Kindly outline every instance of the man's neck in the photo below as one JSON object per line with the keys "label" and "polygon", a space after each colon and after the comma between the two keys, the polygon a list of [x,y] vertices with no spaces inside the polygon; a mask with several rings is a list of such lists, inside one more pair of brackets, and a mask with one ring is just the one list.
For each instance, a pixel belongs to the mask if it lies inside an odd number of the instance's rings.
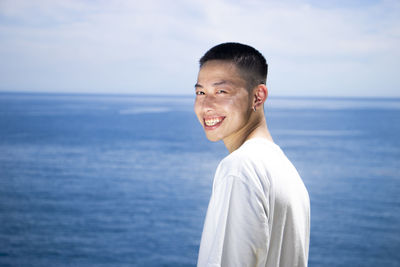
{"label": "man's neck", "polygon": [[255,138],[263,138],[273,142],[272,137],[268,129],[264,114],[262,114],[262,117],[260,117],[253,122],[248,124],[247,126],[242,128],[241,130],[237,132],[232,136],[228,137],[223,140],[226,147],[230,154],[237,149],[245,142],[250,139]]}

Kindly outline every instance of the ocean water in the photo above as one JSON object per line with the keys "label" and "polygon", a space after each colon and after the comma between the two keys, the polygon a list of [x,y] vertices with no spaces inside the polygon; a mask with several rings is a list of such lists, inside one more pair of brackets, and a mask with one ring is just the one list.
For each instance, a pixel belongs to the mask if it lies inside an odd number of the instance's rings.
{"label": "ocean water", "polygon": [[[212,177],[218,163],[227,153],[222,143],[212,143],[207,140],[192,110],[193,97],[145,96],[22,94],[0,93],[0,266],[195,266],[202,228],[212,184]],[[299,171],[309,191],[311,202],[311,232],[309,266],[400,266],[400,99],[272,98],[265,107],[268,124],[276,143],[280,145]]]}

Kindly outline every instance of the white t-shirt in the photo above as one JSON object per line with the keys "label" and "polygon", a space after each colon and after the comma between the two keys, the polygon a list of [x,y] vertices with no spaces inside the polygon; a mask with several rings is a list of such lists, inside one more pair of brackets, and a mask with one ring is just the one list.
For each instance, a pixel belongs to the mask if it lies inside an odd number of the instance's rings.
{"label": "white t-shirt", "polygon": [[310,205],[308,193],[297,171],[278,146],[266,139],[256,138],[247,141],[239,148],[222,160],[217,169],[214,179],[212,194],[208,208],[202,235],[197,266],[226,266],[231,267],[238,266],[243,267],[248,266],[293,267],[307,266],[308,256],[310,225]]}

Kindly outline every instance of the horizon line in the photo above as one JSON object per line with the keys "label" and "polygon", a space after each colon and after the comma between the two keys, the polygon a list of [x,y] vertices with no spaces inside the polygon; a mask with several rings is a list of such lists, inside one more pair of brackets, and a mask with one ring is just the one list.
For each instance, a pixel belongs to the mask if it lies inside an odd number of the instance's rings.
{"label": "horizon line", "polygon": [[[48,95],[71,96],[128,96],[132,97],[136,96],[145,97],[155,97],[153,96],[162,97],[191,97],[195,98],[195,94],[177,94],[173,93],[171,94],[149,93],[121,93],[89,92],[67,92],[33,91],[26,91],[20,90],[14,91],[0,90],[0,94],[14,94],[16,95],[21,94],[30,95]],[[352,95],[348,96],[338,95],[269,95],[268,98],[281,98],[304,99],[361,99],[370,100],[374,99],[389,100],[400,100],[400,96],[362,96]]]}

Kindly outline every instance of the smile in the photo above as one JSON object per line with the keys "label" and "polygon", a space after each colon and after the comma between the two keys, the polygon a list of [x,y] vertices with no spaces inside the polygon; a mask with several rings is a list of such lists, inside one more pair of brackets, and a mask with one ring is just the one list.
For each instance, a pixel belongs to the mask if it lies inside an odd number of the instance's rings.
{"label": "smile", "polygon": [[226,117],[212,117],[214,118],[210,118],[204,119],[204,124],[206,128],[215,128],[220,125],[225,118]]}

